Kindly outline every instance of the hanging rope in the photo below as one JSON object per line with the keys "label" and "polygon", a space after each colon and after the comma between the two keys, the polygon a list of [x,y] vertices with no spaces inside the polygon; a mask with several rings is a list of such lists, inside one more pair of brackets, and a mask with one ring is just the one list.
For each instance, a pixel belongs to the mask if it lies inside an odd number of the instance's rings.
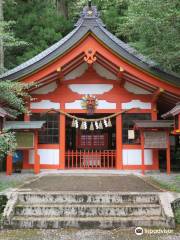
{"label": "hanging rope", "polygon": [[127,112],[133,109],[124,110],[110,115],[105,117],[99,118],[93,118],[89,119],[85,118],[82,118],[75,116],[63,111],[63,110],[50,109],[48,112],[55,111],[53,112],[57,112],[66,116],[72,119],[77,120],[80,122],[97,122],[101,121],[108,120],[122,114]]}

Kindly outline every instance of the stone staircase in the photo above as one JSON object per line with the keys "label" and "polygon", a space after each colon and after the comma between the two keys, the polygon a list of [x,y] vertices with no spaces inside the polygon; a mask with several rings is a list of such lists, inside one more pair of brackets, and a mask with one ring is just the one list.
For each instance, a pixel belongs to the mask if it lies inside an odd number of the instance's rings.
{"label": "stone staircase", "polygon": [[157,193],[128,193],[106,192],[55,192],[57,193],[49,192],[36,192],[32,193],[28,192],[19,192],[16,196],[16,201],[12,201],[14,205],[11,210],[8,222],[6,218],[4,225],[6,227],[10,227],[15,229],[20,228],[34,228],[53,229],[70,227],[83,228],[92,228],[107,229],[139,226],[154,227],[152,226],[165,227],[173,227],[173,222],[168,219],[165,215]]}

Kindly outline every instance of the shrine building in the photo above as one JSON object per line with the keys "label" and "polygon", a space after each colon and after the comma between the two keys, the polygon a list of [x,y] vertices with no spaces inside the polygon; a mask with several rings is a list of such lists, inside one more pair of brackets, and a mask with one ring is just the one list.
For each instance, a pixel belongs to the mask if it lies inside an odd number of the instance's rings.
{"label": "shrine building", "polygon": [[[58,42],[36,56],[1,76],[1,80],[17,81],[25,83],[37,83],[29,90],[34,100],[27,104],[30,113],[18,119],[6,121],[3,127],[16,132],[18,145],[17,152],[21,152],[22,164],[22,169],[34,169],[34,173],[38,173],[43,169],[67,170],[72,169],[90,169],[139,170],[143,172],[151,170],[159,170],[159,150],[166,152],[164,160],[168,175],[171,169],[170,144],[170,136],[174,129],[174,119],[164,120],[161,116],[173,109],[180,100],[180,78],[161,69],[152,61],[148,60],[108,31],[103,23],[95,6],[90,5],[85,7],[73,31]],[[11,175],[13,169],[13,156],[8,155],[6,174]],[[180,136],[176,134],[175,138]]]}

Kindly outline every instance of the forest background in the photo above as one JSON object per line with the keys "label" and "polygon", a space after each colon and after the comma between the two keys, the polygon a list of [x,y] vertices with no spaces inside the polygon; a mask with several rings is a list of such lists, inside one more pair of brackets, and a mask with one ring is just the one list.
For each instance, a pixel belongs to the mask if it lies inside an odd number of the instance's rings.
{"label": "forest background", "polygon": [[[137,51],[154,60],[157,66],[180,74],[180,1],[178,0],[92,0],[92,4],[96,5],[101,14],[101,17],[106,25],[107,29],[119,38],[134,47]],[[6,70],[14,67],[29,59],[47,48],[62,38],[73,29],[76,22],[83,8],[88,2],[88,0],[4,0],[0,0],[0,22],[3,23],[3,29],[1,23],[0,35],[3,30],[6,36],[2,39],[4,47],[0,49],[0,55],[1,63]]]}

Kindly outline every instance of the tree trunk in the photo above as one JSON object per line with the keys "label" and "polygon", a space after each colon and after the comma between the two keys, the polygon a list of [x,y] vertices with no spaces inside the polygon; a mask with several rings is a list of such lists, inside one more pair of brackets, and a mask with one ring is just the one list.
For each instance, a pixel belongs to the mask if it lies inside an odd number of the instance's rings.
{"label": "tree trunk", "polygon": [[1,72],[4,68],[4,55],[3,40],[3,33],[2,35],[3,31],[3,27],[2,24],[4,19],[3,12],[3,0],[0,0],[0,70]]}
{"label": "tree trunk", "polygon": [[68,18],[68,1],[66,0],[58,0],[56,1],[57,9],[58,13],[65,17],[67,20]]}

